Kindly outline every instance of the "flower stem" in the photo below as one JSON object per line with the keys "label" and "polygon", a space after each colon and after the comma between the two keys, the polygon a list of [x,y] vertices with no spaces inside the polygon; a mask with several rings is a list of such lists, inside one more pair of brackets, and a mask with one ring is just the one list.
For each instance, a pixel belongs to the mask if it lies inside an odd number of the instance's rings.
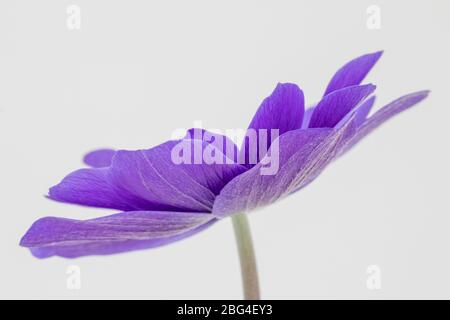
{"label": "flower stem", "polygon": [[249,300],[256,300],[260,299],[259,286],[255,255],[253,247],[250,229],[246,213],[242,213],[240,214],[236,214],[231,217],[233,224],[240,260],[242,279],[244,294],[244,299]]}

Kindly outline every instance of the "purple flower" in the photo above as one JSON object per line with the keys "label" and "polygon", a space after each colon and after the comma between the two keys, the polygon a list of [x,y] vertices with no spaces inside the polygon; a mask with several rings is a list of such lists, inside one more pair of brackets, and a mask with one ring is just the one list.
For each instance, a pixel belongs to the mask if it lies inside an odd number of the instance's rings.
{"label": "purple flower", "polygon": [[[299,190],[315,179],[329,163],[344,153],[386,120],[421,101],[428,95],[427,90],[406,95],[392,102],[368,117],[375,98],[372,94],[376,88],[373,84],[359,85],[381,55],[381,51],[362,56],[344,65],[334,76],[326,88],[323,98],[312,108],[304,109],[304,94],[296,84],[278,84],[272,94],[263,101],[251,122],[249,128],[256,129],[279,129],[279,171],[273,175],[260,175],[261,163],[252,163],[175,164],[171,158],[171,151],[181,140],[169,141],[148,150],[129,151],[99,150],[88,154],[84,160],[90,167],[72,172],[49,191],[49,198],[58,201],[88,206],[114,209],[122,212],[110,216],[82,221],[70,219],[47,217],[36,221],[21,240],[21,245],[29,248],[36,257],[43,258],[55,255],[70,258],[89,255],[100,255],[161,246],[190,236],[208,227],[223,218],[237,213],[248,212],[259,207],[267,205]],[[200,143],[202,149],[211,146],[210,142],[191,138],[182,140],[190,146]],[[227,153],[225,148],[217,152]],[[238,151],[234,143],[231,148]],[[258,161],[264,157],[258,155]]]}

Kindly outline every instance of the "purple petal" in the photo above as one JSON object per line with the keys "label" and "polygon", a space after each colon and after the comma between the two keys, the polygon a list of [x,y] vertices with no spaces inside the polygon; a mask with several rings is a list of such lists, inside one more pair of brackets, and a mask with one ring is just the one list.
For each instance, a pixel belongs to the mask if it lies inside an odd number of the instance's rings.
{"label": "purple petal", "polygon": [[[332,129],[309,129],[307,130],[296,130],[286,133],[279,138],[279,170],[277,174],[273,175],[261,175],[261,163],[255,166],[248,171],[235,178],[226,185],[216,199],[212,213],[220,217],[239,212],[247,212],[255,208],[269,204],[275,201],[285,195],[288,189],[290,182],[312,152],[327,136]],[[289,165],[291,155],[298,151],[304,157],[295,164]],[[290,166],[291,171],[286,174],[285,166]]]}
{"label": "purple petal", "polygon": [[238,148],[232,140],[226,136],[216,133],[211,132],[207,130],[200,128],[190,128],[187,132],[185,139],[205,141],[205,146],[211,145],[220,150],[221,150],[224,156],[222,159],[223,163],[228,163],[227,159],[231,160],[233,163],[237,163],[238,159],[238,155],[239,151]]}
{"label": "purple petal", "polygon": [[188,148],[192,148],[192,158],[196,150],[203,151],[206,147],[206,142],[191,140],[183,140],[181,141],[169,141],[149,150],[131,151],[118,151],[115,156],[110,171],[111,182],[118,194],[130,196],[145,200],[161,210],[210,212],[216,195],[220,192],[224,185],[237,175],[245,171],[245,167],[235,164],[209,164],[200,158],[201,163],[196,164],[193,158],[190,164],[175,164],[171,153],[176,147],[186,143]]}
{"label": "purple petal", "polygon": [[403,96],[390,103],[378,111],[364,122],[360,125],[356,133],[344,145],[341,154],[347,151],[351,148],[367,135],[386,121],[392,117],[405,110],[413,106],[421,101],[427,97],[430,91],[420,91]]}
{"label": "purple petal", "polygon": [[[206,143],[190,140],[179,140],[166,142],[152,149],[135,151],[116,151],[111,167],[79,170],[66,177],[61,183],[50,189],[49,196],[53,200],[90,206],[110,208],[127,211],[132,210],[149,210],[210,212],[216,195],[226,183],[247,169],[245,167],[235,164],[208,164],[202,159],[200,164],[190,163],[175,164],[171,153],[173,148],[181,143],[186,143],[189,148],[194,148],[199,142],[201,151],[206,150]],[[222,153],[217,150],[219,157]]]}
{"label": "purple petal", "polygon": [[20,245],[29,248],[36,257],[44,258],[56,255],[68,258],[72,258],[89,255],[102,255],[149,248],[160,246],[188,237],[210,226],[215,220],[212,214],[179,212],[165,212],[136,211],[121,213],[105,217],[83,221],[51,217],[43,218],[35,222],[22,239]]}
{"label": "purple petal", "polygon": [[99,149],[86,154],[83,160],[86,165],[96,168],[106,167],[110,166],[113,157],[116,151],[111,149]]}
{"label": "purple petal", "polygon": [[309,125],[311,117],[314,111],[315,106],[314,106],[306,109],[304,115],[301,128],[303,129],[307,129]]}
{"label": "purple petal", "polygon": [[[270,96],[264,99],[264,100],[254,116],[248,128],[257,130],[262,129],[268,129],[267,142],[267,148],[269,148],[272,140],[270,133],[270,129],[277,129],[279,130],[278,134],[280,135],[291,130],[299,129],[301,127],[304,111],[304,96],[303,92],[296,84],[286,83],[279,83]],[[244,163],[251,164],[249,153],[249,144],[247,140],[244,143],[245,148],[241,148],[242,155],[240,156],[247,161]],[[258,162],[264,155],[263,153],[261,156],[259,148],[260,145],[258,141],[256,157]]]}
{"label": "purple petal", "polygon": [[334,127],[339,121],[362,101],[374,91],[376,87],[371,84],[366,85],[348,87],[335,91],[324,97],[316,106],[310,120],[309,127],[311,128],[330,127]]}
{"label": "purple petal", "polygon": [[376,98],[375,96],[372,96],[365,101],[359,106],[355,116],[355,123],[358,127],[365,121],[373,106]]}
{"label": "purple petal", "polygon": [[[230,181],[222,190],[214,203],[213,214],[217,216],[222,217],[239,212],[247,212],[261,206],[267,205],[279,199],[304,187],[317,177],[332,160],[337,156],[337,152],[344,142],[343,139],[348,136],[353,127],[354,114],[347,117],[337,129],[325,128],[290,131],[279,137],[279,171],[274,175],[261,175],[260,169],[262,165],[261,163]],[[267,155],[272,155],[272,148]]]}
{"label": "purple petal", "polygon": [[49,198],[56,201],[83,205],[87,206],[107,208],[122,210],[126,211],[136,209],[135,206],[116,193],[113,187],[108,180],[109,168],[96,168],[94,169],[81,169],[74,172],[65,177],[60,183],[49,190]]}
{"label": "purple petal", "polygon": [[324,96],[332,92],[346,87],[360,84],[365,77],[375,64],[381,56],[383,52],[379,51],[374,53],[364,55],[357,58],[345,64],[342,68],[338,70],[329,83],[325,92]]}

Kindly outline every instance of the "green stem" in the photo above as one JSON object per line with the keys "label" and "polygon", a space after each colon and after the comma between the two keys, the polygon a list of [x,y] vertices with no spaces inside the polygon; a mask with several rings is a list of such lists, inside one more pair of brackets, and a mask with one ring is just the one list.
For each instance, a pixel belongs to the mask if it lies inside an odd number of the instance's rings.
{"label": "green stem", "polygon": [[242,278],[244,293],[244,298],[247,300],[260,300],[259,286],[255,255],[253,247],[247,215],[245,214],[236,214],[232,216],[232,220],[237,244],[240,260]]}

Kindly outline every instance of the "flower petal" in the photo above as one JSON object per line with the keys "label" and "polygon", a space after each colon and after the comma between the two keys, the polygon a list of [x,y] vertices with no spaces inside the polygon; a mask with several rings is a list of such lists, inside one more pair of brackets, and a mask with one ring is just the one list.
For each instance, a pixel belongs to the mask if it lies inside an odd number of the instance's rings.
{"label": "flower petal", "polygon": [[[230,181],[216,198],[212,213],[218,217],[222,217],[239,212],[246,212],[273,202],[304,187],[317,177],[336,156],[338,151],[345,139],[353,129],[354,113],[346,117],[338,128],[323,128],[291,131],[279,137],[279,171],[274,175],[262,175],[260,171],[262,165],[261,163]],[[271,149],[267,156],[272,156],[273,149]]]}
{"label": "flower petal", "polygon": [[366,85],[348,87],[335,91],[324,97],[316,106],[310,120],[309,127],[311,128],[330,127],[334,127],[339,121],[362,101],[374,91],[376,87],[371,84]]}
{"label": "flower petal", "polygon": [[85,155],[83,160],[86,165],[96,168],[107,167],[111,164],[112,159],[116,151],[112,149],[100,149],[91,152]]}
{"label": "flower petal", "polygon": [[420,91],[403,96],[390,103],[378,111],[362,123],[357,130],[357,131],[345,144],[342,148],[341,154],[347,151],[375,129],[392,117],[405,110],[413,106],[421,101],[427,97],[430,91]]}
{"label": "flower petal", "polygon": [[[305,163],[307,158],[313,151],[327,136],[332,129],[310,129],[306,130],[295,130],[286,133],[279,138],[279,171],[274,175],[262,175],[261,172],[262,163],[258,164],[246,172],[235,178],[228,183],[217,197],[214,204],[213,213],[220,217],[239,212],[247,212],[255,208],[269,204],[275,201],[285,194],[291,181],[295,175]],[[290,157],[298,151],[303,157],[291,169],[289,173],[283,173]],[[270,155],[273,154],[271,148]]]}
{"label": "flower petal", "polygon": [[232,163],[237,163],[238,159],[239,149],[231,139],[224,135],[217,133],[211,132],[205,129],[201,128],[190,128],[186,134],[185,139],[192,140],[199,140],[205,142],[205,147],[208,147],[210,145],[222,151],[223,155],[222,159],[223,163],[229,163],[228,160],[231,160]]}
{"label": "flower petal", "polygon": [[[207,212],[212,210],[213,201],[224,185],[237,175],[245,171],[245,167],[235,164],[226,164],[206,163],[204,158],[199,163],[195,163],[195,156],[196,150],[200,150],[200,156],[207,146],[205,142],[193,140],[183,140],[181,141],[169,141],[149,150],[129,151],[118,151],[115,156],[110,171],[111,182],[117,193],[122,195],[126,194],[147,201],[161,210]],[[172,150],[184,144],[192,151],[191,163],[184,163],[176,164],[172,158]]]}
{"label": "flower petal", "polygon": [[[49,192],[49,198],[59,201],[97,207],[112,208],[120,210],[150,210],[211,212],[214,198],[225,184],[237,175],[243,172],[246,168],[237,164],[209,164],[204,162],[203,157],[200,164],[190,163],[175,164],[172,158],[172,149],[181,143],[186,143],[189,150],[194,149],[199,142],[200,158],[207,145],[201,141],[186,140],[168,141],[149,150],[127,151],[116,151],[111,167],[101,168],[82,169],[70,174],[59,184],[51,188]],[[217,150],[219,157],[222,153]],[[213,145],[208,147],[213,149]]]}
{"label": "flower petal", "polygon": [[374,95],[366,100],[359,106],[357,112],[356,110],[355,120],[354,120],[356,125],[359,126],[365,121],[373,106],[376,98]]}
{"label": "flower petal", "polygon": [[365,77],[375,64],[381,56],[383,52],[379,50],[378,52],[367,54],[359,57],[349,62],[339,69],[330,81],[325,91],[324,96],[332,92],[346,87],[360,84]]}
{"label": "flower petal", "polygon": [[[301,128],[304,111],[304,96],[303,92],[296,84],[286,83],[279,83],[270,96],[264,99],[253,118],[248,128],[256,130],[264,129],[268,129],[267,140],[268,140],[267,147],[268,149],[272,140],[270,133],[270,129],[279,129],[278,135],[293,130]],[[257,151],[256,155],[257,161],[250,161],[249,150],[249,144],[247,140],[242,145],[246,147],[241,148],[241,156],[250,167],[256,164],[262,157],[259,150],[259,142],[257,144]]]}
{"label": "flower petal", "polygon": [[215,220],[212,214],[179,212],[167,212],[136,211],[121,213],[100,218],[82,221],[51,217],[43,218],[35,222],[22,239],[21,246],[28,247],[37,258],[44,258],[56,255],[61,257],[72,258],[89,255],[102,255],[149,248],[160,246],[188,237],[210,226]]}
{"label": "flower petal", "polygon": [[109,168],[91,168],[87,169],[80,169],[71,173],[63,179],[60,183],[49,190],[49,198],[56,201],[83,205],[88,206],[124,210],[126,211],[136,209],[136,206],[116,193],[113,187],[108,180]]}
{"label": "flower petal", "polygon": [[309,125],[311,117],[314,111],[315,106],[313,106],[308,108],[307,108],[304,113],[302,124],[301,128],[303,129],[307,129]]}

